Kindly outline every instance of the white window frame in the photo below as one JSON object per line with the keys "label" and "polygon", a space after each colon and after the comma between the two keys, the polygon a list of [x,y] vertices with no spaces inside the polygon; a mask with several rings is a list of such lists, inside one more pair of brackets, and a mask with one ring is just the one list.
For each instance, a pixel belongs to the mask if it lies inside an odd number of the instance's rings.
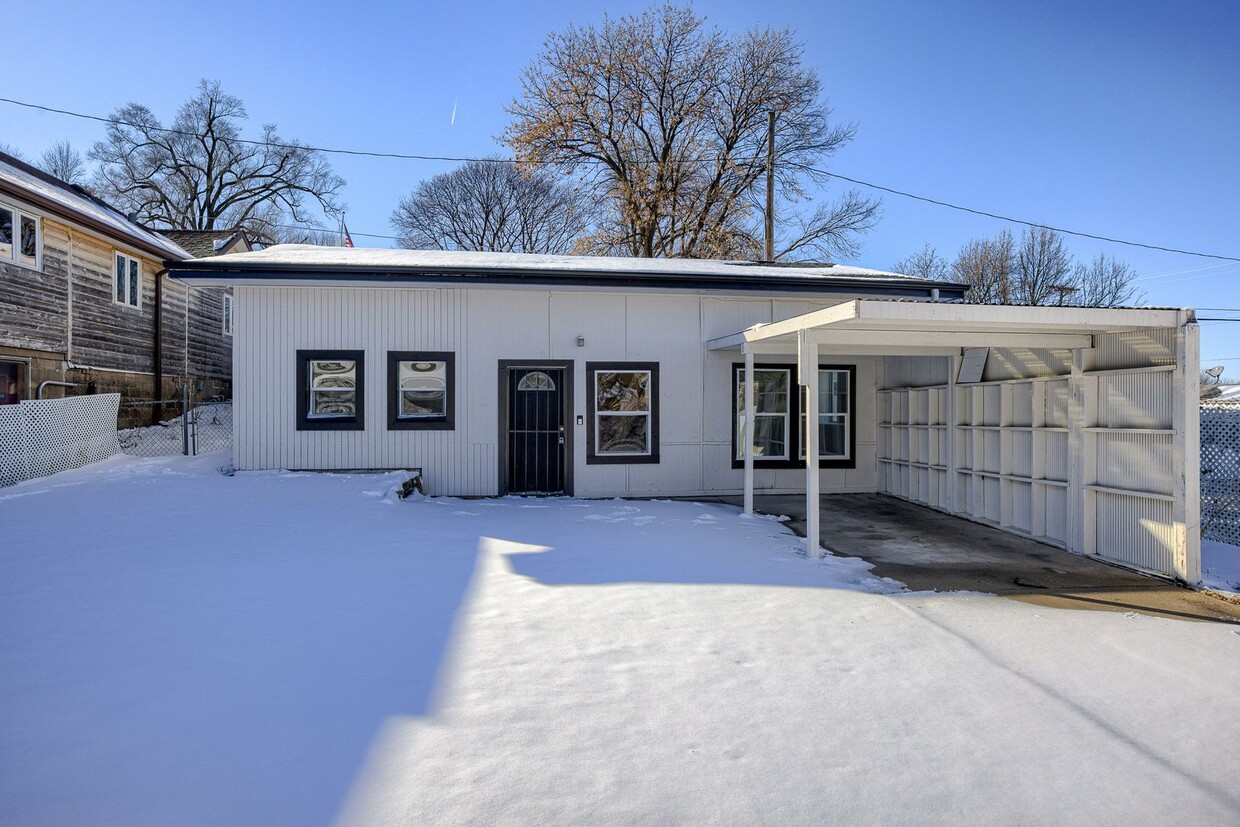
{"label": "white window frame", "polygon": [[[143,271],[141,259],[115,249],[112,271],[113,282],[112,291],[112,299],[114,304],[130,309],[142,310]],[[118,261],[124,261],[124,300],[117,299],[116,265]],[[129,277],[131,269],[135,262],[138,269],[136,291],[136,296],[130,296],[130,290],[131,283]],[[131,302],[130,299],[137,299]]]}
{"label": "white window frame", "polygon": [[[659,463],[659,380],[660,364],[656,362],[587,362],[586,371],[588,386],[587,410],[591,420],[587,437],[586,464],[655,464]],[[630,411],[599,409],[599,378],[604,374],[645,375],[646,405],[644,409]],[[602,442],[601,423],[603,417],[645,418],[646,424],[644,449],[624,451],[614,450],[605,451],[599,450]]]}
{"label": "white window frame", "polygon": [[[18,205],[12,201],[0,200],[0,208],[11,212],[13,216],[12,230],[13,234],[11,248],[7,257],[0,254],[0,262],[36,270],[42,270],[43,238],[43,232],[41,216],[26,208]],[[33,220],[35,227],[35,254],[33,263],[25,261],[21,251],[21,226],[23,218]]]}
{"label": "white window frame", "polygon": [[[791,390],[796,381],[795,366],[782,367],[763,366],[754,368],[754,374],[781,372],[786,374],[786,397],[783,412],[765,413],[759,411],[755,400],[755,421],[760,418],[782,418],[784,422],[784,452],[779,455],[759,455],[754,458],[759,462],[778,461],[788,461],[790,457],[792,403]],[[744,409],[738,396],[733,402],[739,409],[735,412],[736,424],[736,437],[734,449],[734,460],[743,460],[744,456],[743,448],[747,435]],[[736,368],[737,375],[734,382],[734,387],[750,392],[744,385],[744,366]]]}
{"label": "white window frame", "polygon": [[[819,368],[819,384],[820,392],[829,385],[825,380],[827,374],[842,374],[846,381],[846,397],[848,410],[843,413],[822,411],[820,397],[819,424],[839,420],[843,423],[845,438],[845,450],[843,454],[822,454],[823,445],[820,437],[819,461],[846,461],[852,459],[851,419],[853,404],[852,372],[846,368]],[[806,418],[805,405],[801,404],[799,414],[800,435],[804,435]],[[806,459],[804,437],[800,440],[799,457],[802,461]],[[799,392],[804,396],[804,387]]]}
{"label": "white window frame", "polygon": [[222,317],[222,333],[227,336],[232,336],[235,323],[234,315],[235,311],[234,297],[229,294],[223,294]]}

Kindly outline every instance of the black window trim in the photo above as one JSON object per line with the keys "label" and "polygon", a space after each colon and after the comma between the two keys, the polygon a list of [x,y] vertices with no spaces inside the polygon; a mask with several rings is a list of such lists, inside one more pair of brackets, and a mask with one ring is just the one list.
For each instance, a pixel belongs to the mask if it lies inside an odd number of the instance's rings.
{"label": "black window trim", "polygon": [[[297,366],[295,381],[297,403],[296,408],[296,430],[301,431],[342,431],[355,430],[360,431],[365,429],[365,410],[364,406],[365,390],[365,350],[339,350],[296,350]],[[312,361],[354,361],[356,365],[356,408],[353,417],[332,417],[312,418],[308,417],[309,391],[308,363]]]}
{"label": "black window trim", "polygon": [[[763,460],[759,457],[754,457],[754,467],[764,469],[806,469],[806,461],[800,458],[802,435],[800,427],[801,409],[800,375],[796,363],[755,363],[754,370],[785,370],[789,372],[790,382],[788,407],[789,419],[788,450],[790,459]],[[856,365],[819,363],[818,370],[849,371],[849,457],[845,459],[819,459],[819,469],[856,469]],[[744,362],[731,363],[731,395],[729,403],[731,422],[731,438],[730,447],[733,469],[744,469],[744,459],[736,459],[737,446],[737,413],[735,409],[739,388],[739,373],[744,371]]]}
{"label": "black window trim", "polygon": [[[618,361],[614,362],[586,362],[587,428],[586,463],[590,465],[597,464],[659,464],[659,362]],[[650,406],[650,453],[645,455],[623,454],[625,455],[596,454],[595,434],[596,396],[595,374],[601,372],[633,372],[648,371],[651,375],[649,392]]]}
{"label": "black window trim", "polygon": [[[455,430],[455,397],[456,393],[455,372],[455,353],[439,351],[387,351],[387,394],[388,430]],[[403,361],[441,361],[446,363],[446,382],[445,415],[433,417],[401,418],[399,414],[399,364]]]}

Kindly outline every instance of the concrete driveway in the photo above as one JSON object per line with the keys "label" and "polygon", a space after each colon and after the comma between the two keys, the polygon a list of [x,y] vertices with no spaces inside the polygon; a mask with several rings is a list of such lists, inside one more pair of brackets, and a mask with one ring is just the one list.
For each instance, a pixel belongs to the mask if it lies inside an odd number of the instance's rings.
{"label": "concrete driveway", "polygon": [[[861,557],[875,565],[874,573],[901,581],[913,590],[958,591],[963,590],[993,593],[1021,601],[1055,607],[1141,613],[1172,618],[1240,624],[1240,604],[1053,547],[891,497],[875,494],[828,495],[821,498],[820,544],[838,555]],[[758,495],[754,503],[759,512],[790,516],[789,527],[805,536],[805,498],[797,495]],[[729,498],[736,505],[740,498]]]}

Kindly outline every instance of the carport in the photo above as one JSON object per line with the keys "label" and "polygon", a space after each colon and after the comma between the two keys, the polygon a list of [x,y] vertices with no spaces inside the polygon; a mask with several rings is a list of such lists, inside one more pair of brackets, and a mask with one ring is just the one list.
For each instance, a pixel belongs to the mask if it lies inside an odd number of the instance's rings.
{"label": "carport", "polygon": [[[1198,330],[1192,310],[1165,308],[1016,307],[861,298],[709,341],[709,350],[741,350],[747,387],[753,387],[755,357],[795,354],[806,399],[804,443],[808,457],[818,455],[818,366],[825,355],[882,356],[878,391],[878,491],[1078,553],[1189,583],[1200,581],[1198,370]],[[820,520],[818,470],[806,471],[806,532],[809,554],[817,555]],[[744,507],[748,514],[754,509],[754,445],[744,440]],[[746,393],[743,422],[754,422],[753,393]]]}

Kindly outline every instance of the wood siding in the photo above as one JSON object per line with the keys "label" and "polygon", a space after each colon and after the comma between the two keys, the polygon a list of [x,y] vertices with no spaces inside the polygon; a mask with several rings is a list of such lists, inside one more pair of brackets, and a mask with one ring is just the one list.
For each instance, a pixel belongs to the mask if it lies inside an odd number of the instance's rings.
{"label": "wood siding", "polygon": [[[136,391],[154,372],[155,280],[164,263],[42,215],[42,268],[37,270],[0,263],[0,346],[38,352],[82,368],[71,375],[58,368],[55,378],[83,380],[85,371],[97,369],[135,374],[124,387],[126,394],[149,395],[150,391]],[[165,377],[178,381],[185,377],[213,380],[212,392],[226,391],[231,374],[231,338],[222,331],[223,290],[188,287],[165,278],[162,288],[162,366]],[[114,256],[119,250],[141,261],[141,307],[135,308],[114,302]]]}
{"label": "wood siding", "polygon": [[[447,288],[439,289],[238,287],[234,344],[236,422],[234,459],[237,469],[423,468],[429,490],[435,494],[492,495],[498,492],[498,365],[500,360],[573,360],[574,371],[572,415],[574,493],[580,496],[737,494],[742,488],[743,471],[732,468],[732,365],[740,356],[708,353],[704,340],[831,304],[777,299],[733,299],[686,295]],[[587,383],[585,369],[587,361],[660,363],[660,463],[636,465],[586,465],[585,428]],[[388,350],[432,350],[456,352],[457,422],[453,431],[391,431],[386,427],[385,359]],[[361,431],[297,431],[295,357],[298,349],[360,349],[366,351],[365,429]],[[874,403],[877,359],[823,359],[856,364],[857,468],[822,470],[823,491],[872,491],[876,489]],[[759,470],[757,484],[763,491],[802,491],[804,470]]]}

